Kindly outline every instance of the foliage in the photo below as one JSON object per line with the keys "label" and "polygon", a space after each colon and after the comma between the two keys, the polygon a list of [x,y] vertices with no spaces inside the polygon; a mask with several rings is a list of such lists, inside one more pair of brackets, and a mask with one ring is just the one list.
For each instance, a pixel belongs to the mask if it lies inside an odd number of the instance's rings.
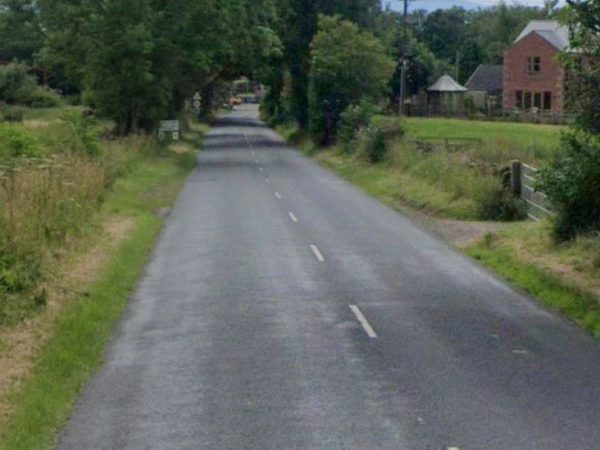
{"label": "foliage", "polygon": [[367,100],[363,98],[358,105],[349,105],[341,115],[340,124],[338,134],[339,139],[345,151],[350,152],[354,147],[351,145],[356,138],[358,134],[367,129],[371,119],[377,110],[376,106]]}
{"label": "foliage", "polygon": [[291,114],[304,130],[308,126],[309,116],[309,85],[311,65],[310,45],[318,29],[318,15],[322,14],[331,16],[338,15],[344,19],[353,22],[363,29],[369,29],[373,27],[374,21],[380,9],[380,0],[277,0],[278,15],[280,19],[277,29],[282,40],[284,48],[284,56],[279,67],[280,74],[279,81],[283,76],[284,67],[289,69],[289,79],[290,91],[287,105]]}
{"label": "foliage", "polygon": [[37,157],[41,156],[42,152],[39,142],[33,135],[21,126],[10,123],[0,123],[0,161],[14,158],[27,157]]}
{"label": "foliage", "polygon": [[375,164],[384,161],[390,149],[391,143],[404,135],[404,129],[399,119],[393,117],[379,116],[374,116],[370,121],[369,126],[366,132],[363,152],[369,162]]}
{"label": "foliage", "polygon": [[567,85],[574,109],[578,112],[577,125],[581,130],[600,135],[600,92],[598,88],[600,81],[600,0],[590,0],[584,2],[580,0],[568,0],[572,8],[567,17],[570,27],[572,47],[580,49],[577,54],[565,55],[564,59],[570,71],[571,75]]}
{"label": "foliage", "polygon": [[34,76],[29,74],[28,66],[20,63],[10,63],[0,67],[0,100],[9,104],[20,104],[35,107],[41,107],[56,106],[61,103],[58,95],[52,91],[43,87],[39,86]]}
{"label": "foliage", "polygon": [[600,232],[600,137],[582,133],[571,132],[564,135],[563,142],[564,151],[558,155],[552,163],[541,172],[539,184],[539,189],[547,194],[550,201],[558,211],[554,227],[555,237],[560,240],[573,239],[576,235],[592,232]]}
{"label": "foliage", "polygon": [[34,56],[41,48],[43,44],[44,36],[40,19],[38,12],[37,0],[0,0],[0,60],[7,61],[17,60],[32,63],[34,62]]}
{"label": "foliage", "polygon": [[357,25],[337,17],[319,16],[319,30],[311,46],[311,78],[309,102],[310,106],[310,131],[316,143],[327,144],[335,140],[340,114],[351,104],[357,104],[362,98],[369,98],[376,102],[384,96],[388,81],[393,73],[394,61],[388,57],[382,44],[370,33],[360,30]]}
{"label": "foliage", "polygon": [[521,220],[525,218],[527,209],[524,201],[517,197],[509,190],[502,186],[496,189],[485,191],[479,196],[478,201],[480,208],[480,217],[485,220],[504,221],[508,221]]}

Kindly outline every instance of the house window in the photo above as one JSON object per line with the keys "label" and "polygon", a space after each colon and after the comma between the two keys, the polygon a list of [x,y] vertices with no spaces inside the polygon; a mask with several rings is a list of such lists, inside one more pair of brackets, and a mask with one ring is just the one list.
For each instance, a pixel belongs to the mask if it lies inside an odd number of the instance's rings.
{"label": "house window", "polygon": [[516,100],[515,104],[517,108],[522,109],[523,107],[523,91],[516,91],[515,96],[516,94]]}
{"label": "house window", "polygon": [[543,109],[546,110],[551,110],[552,108],[552,92],[550,91],[546,91],[544,92],[543,103]]}
{"label": "house window", "polygon": [[541,57],[537,56],[535,57],[528,57],[528,64],[527,68],[528,70],[528,74],[539,74],[541,71]]}
{"label": "house window", "polygon": [[526,110],[531,109],[532,105],[532,97],[531,92],[526,92],[524,96],[524,107]]}
{"label": "house window", "polygon": [[534,108],[541,110],[542,106],[542,95],[540,92],[536,92],[535,94],[534,92]]}

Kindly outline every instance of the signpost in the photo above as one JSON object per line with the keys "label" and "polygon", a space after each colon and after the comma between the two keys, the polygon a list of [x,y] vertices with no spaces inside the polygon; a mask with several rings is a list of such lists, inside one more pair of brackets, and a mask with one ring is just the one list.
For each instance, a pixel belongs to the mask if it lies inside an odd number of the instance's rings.
{"label": "signpost", "polygon": [[164,140],[166,133],[171,133],[172,139],[174,140],[178,140],[180,136],[180,124],[179,120],[164,120],[160,122],[159,127],[158,135],[160,140]]}
{"label": "signpost", "polygon": [[193,103],[192,101],[194,112],[198,114],[200,112],[201,102],[201,95],[198,93],[200,92],[196,92],[193,97]]}

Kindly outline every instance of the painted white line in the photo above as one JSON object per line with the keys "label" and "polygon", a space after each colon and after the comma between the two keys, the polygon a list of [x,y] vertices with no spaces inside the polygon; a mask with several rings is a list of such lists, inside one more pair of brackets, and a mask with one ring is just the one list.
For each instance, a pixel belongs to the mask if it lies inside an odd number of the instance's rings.
{"label": "painted white line", "polygon": [[512,351],[514,354],[518,354],[523,355],[528,354],[528,351],[523,349],[515,349]]}
{"label": "painted white line", "polygon": [[270,182],[272,181],[268,178],[265,178],[265,182],[268,184],[272,183]]}
{"label": "painted white line", "polygon": [[277,197],[280,201],[282,198],[282,196],[278,193],[280,192],[275,192],[276,199]]}
{"label": "painted white line", "polygon": [[360,310],[356,305],[348,305],[354,314],[369,338],[374,339],[372,338],[377,338],[377,335],[369,323]]}
{"label": "painted white line", "polygon": [[294,214],[293,212],[289,212],[289,215],[292,221],[296,223],[298,222],[298,220]]}
{"label": "painted white line", "polygon": [[447,450],[460,450],[459,447],[448,447]]}
{"label": "painted white line", "polygon": [[317,260],[320,262],[324,262],[325,260],[323,256],[319,250],[315,245],[310,245],[310,247]]}
{"label": "painted white line", "polygon": [[264,170],[261,166],[259,169],[260,172],[263,172]]}
{"label": "painted white line", "polygon": [[255,163],[258,164],[259,164],[259,160],[257,159],[255,159]]}
{"label": "painted white line", "polygon": [[252,150],[252,147],[247,136],[246,132],[243,132],[244,137],[246,144],[250,150],[251,148]]}

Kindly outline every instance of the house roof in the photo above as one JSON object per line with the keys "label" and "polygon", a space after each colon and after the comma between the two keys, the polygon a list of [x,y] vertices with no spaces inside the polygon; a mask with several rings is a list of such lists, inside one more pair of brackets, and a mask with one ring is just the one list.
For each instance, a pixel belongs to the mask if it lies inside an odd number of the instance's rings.
{"label": "house roof", "polygon": [[469,91],[482,91],[486,92],[501,91],[503,88],[503,65],[484,65],[482,64],[477,67],[467,82],[465,86]]}
{"label": "house roof", "polygon": [[433,92],[464,92],[468,90],[457,82],[450,76],[446,74],[441,77],[431,86],[426,91]]}
{"label": "house roof", "polygon": [[516,39],[515,44],[530,34],[535,32],[556,48],[560,50],[567,50],[570,46],[569,31],[567,27],[563,26],[559,22],[550,20],[534,20],[529,22],[529,23]]}

